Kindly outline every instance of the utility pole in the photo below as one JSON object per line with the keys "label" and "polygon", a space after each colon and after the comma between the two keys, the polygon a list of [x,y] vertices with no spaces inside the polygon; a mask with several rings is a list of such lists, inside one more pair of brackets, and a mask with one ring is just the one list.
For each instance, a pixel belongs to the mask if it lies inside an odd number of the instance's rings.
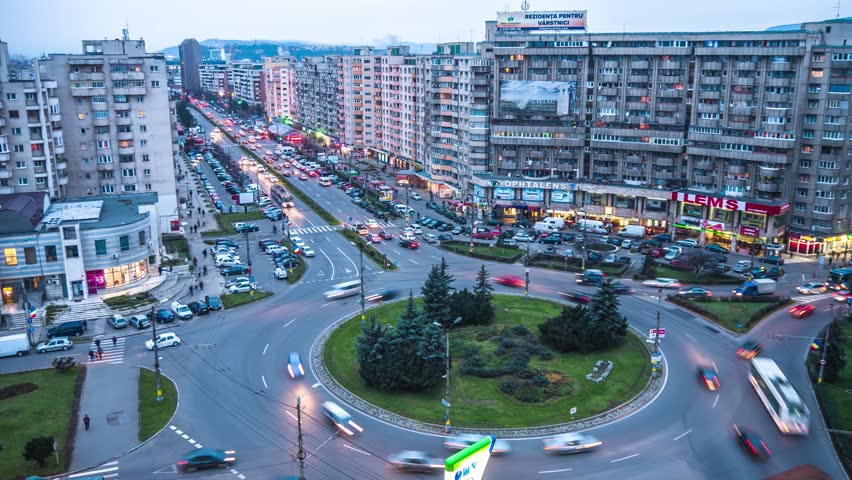
{"label": "utility pole", "polygon": [[659,345],[660,337],[659,333],[661,320],[661,308],[662,288],[658,288],[658,300],[656,316],[656,332],[654,344],[654,351],[655,353],[659,352]]}
{"label": "utility pole", "polygon": [[306,457],[306,453],[303,449],[302,422],[301,424],[301,396],[297,396],[297,401],[296,406],[297,410],[298,440],[298,445],[297,458],[299,462],[299,480],[305,480],[304,467],[304,461]]}
{"label": "utility pole", "polygon": [[824,367],[826,362],[827,351],[829,347],[829,338],[830,330],[832,323],[837,320],[833,320],[826,328],[825,341],[821,355],[820,364],[817,383],[820,384],[823,382]]}
{"label": "utility pole", "polygon": [[530,278],[529,260],[530,252],[530,243],[529,238],[526,243],[527,250],[525,258],[525,289],[524,293],[526,299],[528,297]]}
{"label": "utility pole", "polygon": [[247,264],[250,270],[252,264],[250,254],[250,250],[249,233],[247,229],[245,232],[246,255],[247,260]]}
{"label": "utility pole", "polygon": [[451,324],[445,325],[438,322],[433,322],[434,325],[445,330],[446,345],[445,366],[445,398],[441,400],[445,408],[445,433],[449,434],[452,430],[450,417],[451,409],[450,384],[450,372],[451,368],[450,351],[450,344],[449,335],[451,328],[460,323],[462,319],[461,317],[457,317]]}
{"label": "utility pole", "polygon": [[361,320],[364,321],[365,319],[365,302],[364,279],[364,274],[363,251],[363,244],[359,243],[349,242],[359,250],[360,264],[360,292],[361,314]]}
{"label": "utility pole", "polygon": [[157,400],[158,402],[163,400],[160,377],[161,373],[160,371],[158,346],[157,339],[157,328],[156,326],[157,322],[155,308],[152,304],[151,311],[152,337],[153,344],[155,376]]}

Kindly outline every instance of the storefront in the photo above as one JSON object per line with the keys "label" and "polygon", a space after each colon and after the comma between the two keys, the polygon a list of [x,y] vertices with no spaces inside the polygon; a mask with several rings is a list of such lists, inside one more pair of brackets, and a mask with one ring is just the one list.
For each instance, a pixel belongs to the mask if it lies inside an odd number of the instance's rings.
{"label": "storefront", "polygon": [[790,232],[789,235],[788,251],[796,254],[805,255],[817,255],[822,251],[823,245],[823,238],[794,232]]}
{"label": "storefront", "polygon": [[108,268],[101,270],[92,270],[86,272],[87,286],[89,294],[94,294],[101,290],[124,286],[146,278],[148,274],[148,260],[144,259],[124,265]]}

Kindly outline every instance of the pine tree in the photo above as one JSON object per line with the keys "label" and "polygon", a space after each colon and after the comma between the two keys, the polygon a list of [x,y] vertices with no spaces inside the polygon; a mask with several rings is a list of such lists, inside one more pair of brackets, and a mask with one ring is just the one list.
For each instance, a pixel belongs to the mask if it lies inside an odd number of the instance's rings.
{"label": "pine tree", "polygon": [[539,331],[542,337],[543,342],[552,346],[559,351],[564,352],[586,351],[587,346],[585,338],[586,318],[586,312],[584,308],[580,306],[573,306],[565,305],[559,315],[548,319],[543,323],[539,325]]}
{"label": "pine tree", "polygon": [[452,318],[462,318],[463,324],[468,325],[475,325],[483,323],[481,314],[475,294],[466,289],[456,291],[452,295],[451,303],[452,309]]}
{"label": "pine tree", "polygon": [[432,388],[439,384],[445,372],[445,368],[444,361],[446,353],[445,341],[440,328],[431,323],[424,325],[423,329],[421,339],[418,345],[418,355],[422,362],[423,367],[420,374],[421,380],[421,390]]}
{"label": "pine tree", "polygon": [[[475,298],[475,303],[477,311],[477,316],[475,324],[488,324],[492,322],[495,315],[493,306],[491,302],[493,298],[492,292],[494,288],[490,281],[490,275],[483,264],[477,275],[476,282],[473,291]],[[468,320],[473,320],[462,316],[464,322],[470,324],[475,323]]]}
{"label": "pine tree", "polygon": [[54,437],[50,436],[41,436],[30,439],[25,445],[23,453],[24,459],[34,461],[42,468],[45,464],[46,458],[52,454],[54,450]]}
{"label": "pine tree", "polygon": [[392,369],[388,374],[395,377],[399,389],[414,390],[420,385],[422,378],[423,362],[418,354],[419,346],[424,330],[424,321],[414,305],[413,294],[410,294],[406,308],[392,333],[390,342],[393,353]]}
{"label": "pine tree", "polygon": [[443,325],[449,324],[452,319],[451,295],[453,276],[448,272],[449,268],[444,258],[442,258],[441,265],[433,265],[422,288],[423,300],[423,312],[426,322],[436,321]]}
{"label": "pine tree", "polygon": [[592,350],[607,349],[620,344],[627,332],[627,321],[620,311],[620,301],[610,278],[602,283],[587,309],[587,325],[586,336],[588,347]]}
{"label": "pine tree", "polygon": [[392,376],[388,375],[388,366],[392,360],[389,349],[389,341],[387,329],[376,322],[375,316],[371,314],[369,322],[361,322],[362,334],[356,338],[356,353],[359,366],[359,373],[368,385],[384,390],[392,390],[396,388]]}

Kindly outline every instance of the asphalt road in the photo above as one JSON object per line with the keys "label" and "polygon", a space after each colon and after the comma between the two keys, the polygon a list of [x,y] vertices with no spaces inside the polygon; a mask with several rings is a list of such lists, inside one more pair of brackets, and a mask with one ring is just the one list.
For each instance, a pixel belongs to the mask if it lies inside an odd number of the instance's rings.
{"label": "asphalt road", "polygon": [[[338,438],[319,412],[319,403],[333,397],[316,381],[307,355],[315,338],[334,321],[355,314],[359,309],[357,296],[329,303],[321,293],[336,282],[357,277],[361,270],[357,250],[339,234],[329,231],[301,234],[317,251],[302,282],[294,286],[268,280],[268,264],[252,244],[256,274],[264,287],[276,293],[271,299],[173,325],[184,344],[160,351],[163,372],[177,382],[182,399],[171,425],[204,447],[235,449],[239,459],[233,470],[185,475],[174,472],[175,459],[195,446],[169,427],[148,443],[121,459],[120,477],[166,480],[181,477],[274,479],[298,473],[295,461],[297,446],[295,411],[296,397],[302,395],[306,478],[407,478],[387,466],[386,456],[400,450],[423,450],[444,458],[449,455],[439,437],[410,432],[349,410],[366,431],[352,438]],[[666,387],[652,403],[625,419],[592,430],[605,444],[593,453],[555,458],[544,454],[540,439],[512,440],[513,453],[490,460],[486,479],[568,478],[762,478],[802,463],[816,464],[834,478],[845,478],[823,425],[802,364],[812,338],[830,319],[829,298],[811,297],[818,309],[816,315],[797,321],[781,310],[745,336],[765,343],[763,355],[775,359],[804,398],[812,413],[810,434],[804,438],[781,435],[747,381],[748,363],[733,355],[740,340],[663,301],[660,324],[668,330],[662,346],[668,365]],[[398,272],[382,272],[365,258],[366,292],[391,287],[418,292],[430,266],[446,256],[459,289],[471,285],[482,261],[447,253],[425,243],[416,251],[402,250],[393,242],[376,246],[402,266]],[[621,297],[622,307],[631,324],[643,332],[654,326],[658,307],[657,290],[629,280],[622,281],[635,289],[633,295]],[[318,186],[313,179],[298,186],[321,200],[337,218],[368,218],[339,189]],[[774,455],[766,462],[755,462],[738,447],[732,429],[733,422],[749,425],[761,432]],[[560,300],[559,291],[574,282],[572,274],[532,268],[530,295]],[[696,364],[716,364],[722,384],[718,392],[707,391],[696,381]],[[142,336],[127,340],[126,362],[150,366],[152,353],[144,351]],[[287,355],[292,351],[300,352],[307,368],[306,377],[296,382],[286,374]],[[324,222],[296,201],[299,214],[291,213],[295,229],[323,227]],[[523,275],[522,265],[490,264],[491,275]],[[779,293],[789,295],[798,278],[779,283]],[[513,289],[497,285],[497,292],[519,293]],[[718,294],[731,287],[715,287]],[[28,357],[10,362],[32,362]]]}

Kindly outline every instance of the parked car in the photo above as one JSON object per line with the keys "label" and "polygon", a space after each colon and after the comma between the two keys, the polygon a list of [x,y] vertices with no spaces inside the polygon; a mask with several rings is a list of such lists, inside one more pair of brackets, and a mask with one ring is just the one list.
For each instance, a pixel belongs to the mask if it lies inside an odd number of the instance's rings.
{"label": "parked car", "polygon": [[70,321],[66,322],[60,323],[49,329],[48,328],[47,334],[48,338],[64,336],[65,337],[78,336],[82,335],[84,329],[81,321]]}
{"label": "parked car", "polygon": [[51,351],[63,350],[67,350],[73,347],[73,342],[69,338],[65,337],[54,337],[48,341],[39,343],[36,347],[36,353],[45,353]]}
{"label": "parked car", "polygon": [[122,315],[118,314],[114,314],[109,316],[107,320],[114,328],[119,329],[128,327],[128,322]]}
{"label": "parked car", "polygon": [[171,305],[171,309],[174,314],[179,318],[183,320],[187,320],[192,319],[193,313],[187,305],[183,304],[178,301],[174,301]]}
{"label": "parked car", "polygon": [[243,275],[248,274],[248,267],[241,265],[235,265],[230,267],[227,267],[221,270],[221,274],[224,276]]}
{"label": "parked car", "polygon": [[150,326],[150,322],[147,316],[139,314],[141,315],[134,315],[128,318],[128,323],[132,326],[139,330],[146,328]]}
{"label": "parked car", "polygon": [[438,238],[435,234],[434,234],[428,233],[430,234],[426,234],[423,236],[423,240],[428,243],[433,243],[437,242]]}
{"label": "parked car", "polygon": [[437,238],[440,241],[449,241],[453,240],[453,236],[450,234],[446,233],[442,233],[438,235]]}
{"label": "parked car", "polygon": [[286,268],[282,267],[276,267],[274,272],[275,278],[279,280],[283,280],[288,278],[288,272]]}
{"label": "parked car", "polygon": [[765,263],[777,265],[783,265],[784,261],[782,257],[774,255],[767,255],[759,258],[760,263]]}
{"label": "parked car", "polygon": [[733,266],[733,271],[737,273],[744,273],[748,272],[752,265],[751,261],[747,260],[740,260]]}
{"label": "parked car", "polygon": [[193,301],[187,305],[193,314],[198,315],[205,315],[209,313],[209,308],[205,302],[199,301]]}
{"label": "parked car", "polygon": [[154,319],[150,318],[151,313],[149,311],[149,320],[154,321],[158,323],[172,323],[175,319],[175,315],[170,311],[166,309],[157,309],[154,315]]}
{"label": "parked car", "polygon": [[724,254],[728,254],[731,252],[726,248],[725,248],[720,245],[713,243],[705,245],[705,250],[715,253]]}
{"label": "parked car", "polygon": [[211,295],[205,297],[205,302],[210,310],[220,310],[223,308],[221,300],[218,295]]}
{"label": "parked car", "polygon": [[699,244],[698,240],[692,239],[683,239],[677,241],[676,244],[680,246],[692,248],[695,248],[699,246]]}

